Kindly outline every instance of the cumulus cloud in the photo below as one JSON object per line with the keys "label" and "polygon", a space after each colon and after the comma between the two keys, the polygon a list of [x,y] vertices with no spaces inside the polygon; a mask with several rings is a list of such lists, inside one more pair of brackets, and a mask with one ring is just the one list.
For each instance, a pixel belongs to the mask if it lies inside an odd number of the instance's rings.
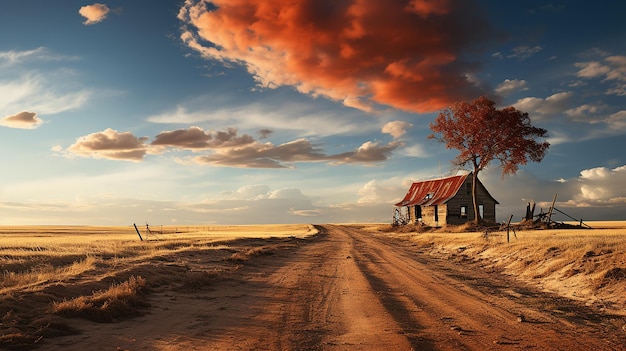
{"label": "cumulus cloud", "polygon": [[191,48],[207,58],[223,62],[242,64],[261,86],[271,88],[282,86],[293,86],[302,93],[326,97],[366,111],[374,104],[384,104],[408,111],[423,112],[438,110],[456,101],[472,98],[483,92],[466,78],[478,69],[477,65],[462,58],[466,52],[489,37],[488,25],[478,12],[476,4],[470,1],[400,1],[352,0],[339,2],[330,0],[273,1],[265,2],[246,0],[235,2],[224,0],[186,0],[179,12],[179,19],[185,24],[181,39]]}
{"label": "cumulus cloud", "polygon": [[393,121],[386,123],[383,127],[381,131],[384,133],[389,134],[395,138],[399,138],[405,134],[407,129],[412,127],[414,126],[410,123],[401,121]]}
{"label": "cumulus cloud", "polygon": [[66,150],[66,156],[78,156],[119,160],[142,161],[145,155],[162,153],[168,148],[195,151],[193,152],[208,151],[212,153],[178,159],[180,163],[191,163],[226,167],[245,168],[294,168],[293,163],[314,162],[326,162],[332,164],[358,164],[369,165],[387,160],[394,150],[404,145],[403,141],[394,141],[384,145],[369,141],[354,150],[337,154],[327,154],[320,148],[307,139],[303,138],[276,145],[270,142],[261,142],[246,134],[238,135],[236,128],[230,128],[226,131],[206,132],[200,127],[195,126],[191,128],[160,132],[149,145],[146,137],[138,138],[130,132],[121,132],[111,129],[81,137]]}
{"label": "cumulus cloud", "polygon": [[505,81],[496,87],[494,91],[498,94],[503,96],[507,96],[515,92],[528,90],[527,86],[527,82],[524,80],[513,80],[505,79]]}
{"label": "cumulus cloud", "polygon": [[142,161],[148,150],[148,146],[144,143],[148,140],[146,137],[136,137],[130,132],[121,132],[108,128],[106,130],[79,137],[75,143],[68,147],[67,152],[71,155],[115,160],[136,161]]}
{"label": "cumulus cloud", "polygon": [[95,4],[83,6],[79,10],[79,14],[86,19],[82,24],[89,25],[98,23],[104,20],[107,16],[110,11],[107,5],[99,3],[95,3]]}
{"label": "cumulus cloud", "polygon": [[611,169],[604,167],[599,167],[590,169],[582,170],[578,182],[579,192],[568,204],[572,206],[581,207],[605,207],[626,206],[626,188],[622,185],[626,184],[626,166],[623,166]]}
{"label": "cumulus cloud", "polygon": [[[514,214],[519,220],[524,214],[524,209],[527,202],[532,201],[537,202],[537,211],[547,211],[551,205],[554,195],[557,194],[556,208],[577,219],[598,220],[623,219],[626,208],[626,188],[622,185],[626,183],[626,165],[614,168],[598,167],[581,170],[579,176],[573,178],[543,179],[525,171],[520,171],[514,175],[502,178],[498,170],[494,168],[482,172],[481,181],[486,185],[490,192],[501,204],[498,208],[498,216],[502,219],[508,218],[508,214]],[[555,220],[571,220],[561,214],[555,214]]]}
{"label": "cumulus cloud", "polygon": [[5,117],[0,120],[0,125],[12,128],[27,129],[35,129],[44,122],[38,117],[36,113],[23,111],[15,115]]}

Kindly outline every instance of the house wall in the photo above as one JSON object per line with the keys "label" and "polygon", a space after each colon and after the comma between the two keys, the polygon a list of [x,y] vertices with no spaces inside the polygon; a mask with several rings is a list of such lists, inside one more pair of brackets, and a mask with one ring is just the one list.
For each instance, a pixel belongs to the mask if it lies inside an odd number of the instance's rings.
{"label": "house wall", "polygon": [[[425,206],[421,207],[421,217],[418,215],[419,209],[416,210],[416,206],[412,206],[408,208],[410,218],[409,223],[413,224],[418,223],[419,218],[421,218],[421,222],[430,226],[439,226],[447,224],[462,224],[466,222],[474,220],[474,214],[471,190],[471,186],[472,182],[469,176],[466,181],[459,190],[456,195],[445,204],[437,205],[438,215],[438,221],[435,221],[435,206]],[[483,219],[495,222],[496,217],[495,202],[488,193],[485,187],[479,181],[477,191],[477,199],[478,203],[483,205]],[[466,206],[466,215],[462,217],[461,212],[461,206]]]}
{"label": "house wall", "polygon": [[[471,177],[468,177],[465,183],[454,197],[448,201],[448,224],[461,224],[475,219],[471,191],[471,186],[472,182]],[[483,219],[490,221],[495,221],[496,217],[495,202],[489,195],[485,187],[479,181],[477,189],[477,203],[483,205]],[[461,217],[461,206],[467,206],[467,217]]]}
{"label": "house wall", "polygon": [[[422,223],[429,226],[440,226],[446,224],[448,213],[448,205],[446,204],[435,206],[426,206],[422,207]],[[437,209],[438,215],[438,221],[435,221],[435,208]]]}

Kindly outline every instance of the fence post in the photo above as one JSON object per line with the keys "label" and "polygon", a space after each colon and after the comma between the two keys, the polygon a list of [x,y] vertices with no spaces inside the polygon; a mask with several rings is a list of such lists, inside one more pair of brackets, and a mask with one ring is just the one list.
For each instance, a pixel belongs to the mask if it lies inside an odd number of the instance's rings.
{"label": "fence post", "polygon": [[143,241],[143,239],[135,223],[133,223],[135,229],[140,239],[140,241]]}
{"label": "fence post", "polygon": [[513,214],[511,214],[509,219],[507,223],[507,243],[510,243],[510,224],[513,217]]}

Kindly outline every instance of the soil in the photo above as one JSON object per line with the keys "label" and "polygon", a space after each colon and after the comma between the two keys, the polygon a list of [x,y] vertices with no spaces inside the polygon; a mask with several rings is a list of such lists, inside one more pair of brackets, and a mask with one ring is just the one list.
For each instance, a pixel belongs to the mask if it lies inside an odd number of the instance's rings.
{"label": "soil", "polygon": [[[221,253],[222,257],[191,251],[174,258],[165,258],[149,264],[165,271],[171,266],[178,276],[198,271],[198,284],[169,283],[163,278],[145,295],[149,306],[143,315],[110,323],[99,323],[77,318],[63,318],[78,334],[45,338],[37,343],[40,349],[72,351],[87,350],[379,350],[626,350],[626,331],[623,317],[607,315],[581,303],[535,290],[495,271],[487,271],[469,263],[456,262],[423,254],[414,243],[360,230],[358,226],[318,225],[320,233],[306,239],[290,238],[264,242],[268,249],[247,259],[235,260],[224,259],[233,252]],[[151,281],[150,272],[144,265],[142,276]],[[238,243],[249,248],[253,241]]]}

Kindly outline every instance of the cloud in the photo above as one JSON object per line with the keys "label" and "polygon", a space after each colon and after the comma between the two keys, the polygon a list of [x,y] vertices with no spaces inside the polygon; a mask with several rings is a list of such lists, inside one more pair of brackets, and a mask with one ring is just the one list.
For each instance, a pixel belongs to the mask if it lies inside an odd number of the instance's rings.
{"label": "cloud", "polygon": [[94,133],[84,136],[78,138],[76,142],[66,149],[69,155],[115,160],[136,161],[141,161],[147,152],[149,147],[145,144],[147,137],[138,138],[129,132],[119,132],[110,128],[100,132]]}
{"label": "cloud", "polygon": [[496,87],[494,91],[498,94],[503,96],[507,96],[515,92],[528,90],[527,86],[527,82],[524,80],[513,80],[505,79],[505,81]]}
{"label": "cloud", "polygon": [[216,132],[214,133],[206,132],[200,127],[194,126],[187,129],[183,129],[172,131],[164,131],[157,135],[155,140],[150,144],[156,146],[168,146],[181,149],[200,150],[241,146],[248,144],[253,143],[254,139],[248,135],[237,136],[237,130],[233,128],[229,128],[226,132]]}
{"label": "cloud", "polygon": [[368,141],[362,144],[357,150],[329,157],[333,164],[350,164],[357,163],[366,165],[387,160],[392,152],[396,149],[404,145],[404,143],[396,141],[383,145],[377,142]]}
{"label": "cloud", "polygon": [[622,110],[618,112],[610,115],[605,121],[607,123],[611,130],[616,131],[626,131],[626,110]]}
{"label": "cloud", "polygon": [[626,96],[626,56],[609,56],[605,53],[599,51],[598,55],[603,56],[600,61],[595,61],[579,62],[574,65],[579,69],[575,76],[585,79],[599,79],[603,82],[610,84],[610,85],[605,92],[606,95]]}
{"label": "cloud", "polygon": [[8,51],[0,52],[0,68],[4,68],[3,77],[0,81],[0,115],[11,115],[18,111],[31,111],[40,115],[56,114],[62,112],[79,108],[85,104],[91,95],[89,90],[80,88],[77,83],[71,80],[76,74],[70,69],[64,69],[52,70],[42,73],[30,68],[29,64],[35,65],[41,61],[62,61],[73,60],[77,58],[57,55],[41,47],[33,50],[21,51]]}
{"label": "cloud", "polygon": [[522,111],[527,112],[531,115],[548,116],[550,117],[562,113],[570,108],[571,102],[573,96],[573,92],[563,92],[554,94],[544,99],[535,97],[529,97],[518,100],[514,105],[514,107]]}
{"label": "cloud", "polygon": [[466,78],[480,68],[475,63],[464,61],[465,53],[489,37],[489,26],[479,13],[475,3],[467,1],[399,1],[351,0],[339,2],[328,0],[275,1],[267,2],[244,0],[235,3],[225,0],[187,0],[179,11],[179,18],[184,24],[181,39],[191,48],[207,58],[230,64],[242,64],[262,87],[294,86],[301,93],[325,97],[368,112],[373,104],[382,104],[413,112],[428,112],[440,109],[456,101],[469,99],[479,95],[483,92]]}
{"label": "cloud", "polygon": [[611,169],[604,167],[600,167],[589,169],[581,170],[577,185],[579,189],[579,193],[574,196],[572,200],[568,201],[567,205],[575,207],[605,207],[626,206],[626,190],[623,185],[626,184],[626,166],[623,166]]}
{"label": "cloud", "polygon": [[512,49],[511,53],[506,57],[511,58],[515,58],[520,60],[524,60],[529,58],[531,57],[542,50],[542,47],[538,46],[533,46],[533,47],[526,45],[522,45],[516,47]]}
{"label": "cloud", "polygon": [[406,133],[406,129],[411,128],[414,126],[410,123],[401,121],[393,121],[386,123],[383,127],[381,131],[384,133],[390,134],[392,136],[396,139],[401,137],[402,136]]}
{"label": "cloud", "polygon": [[103,21],[106,17],[110,10],[105,4],[95,3],[95,4],[83,6],[79,9],[79,14],[87,19],[82,23],[86,25],[91,25]]}
{"label": "cloud", "polygon": [[217,149],[214,153],[190,158],[186,160],[193,163],[225,167],[248,168],[293,168],[293,163],[306,162],[327,162],[333,164],[370,164],[384,161],[388,159],[392,151],[401,146],[400,142],[394,142],[384,145],[372,142],[365,142],[355,150],[333,155],[327,155],[319,148],[314,146],[309,140],[299,139],[293,141],[277,145],[268,142],[264,143],[256,142],[239,147]]}
{"label": "cloud", "polygon": [[[180,158],[176,161],[183,164],[197,164],[241,168],[294,168],[293,163],[318,162],[326,162],[332,164],[355,164],[370,165],[387,160],[395,149],[405,146],[403,142],[394,141],[384,145],[369,141],[352,151],[329,155],[306,139],[302,138],[277,145],[270,142],[259,142],[248,134],[238,135],[236,128],[229,128],[224,132],[206,132],[200,127],[194,126],[189,128],[162,132],[157,135],[152,143],[147,144],[148,137],[137,138],[130,132],[120,132],[110,129],[80,137],[75,143],[66,149],[65,157],[75,156],[134,161],[142,161],[145,155],[162,153],[168,148],[198,152],[203,151],[212,151],[208,154]],[[63,155],[58,146],[54,146],[53,152]]]}
{"label": "cloud", "polygon": [[212,125],[219,124],[224,126],[235,125],[243,129],[275,130],[292,131],[302,137],[314,135],[321,136],[344,134],[364,133],[370,131],[375,131],[378,120],[376,116],[370,115],[365,115],[360,111],[344,109],[339,112],[309,103],[290,102],[277,104],[270,100],[249,103],[233,102],[227,106],[222,105],[230,98],[221,96],[207,99],[201,99],[184,103],[172,110],[147,117],[147,121],[154,123],[167,124],[198,124],[210,121]]}
{"label": "cloud", "polygon": [[29,129],[35,129],[44,122],[36,115],[36,113],[24,111],[12,116],[8,116],[0,119],[0,125],[12,128]]}
{"label": "cloud", "polygon": [[[502,204],[497,207],[499,219],[508,218],[509,214],[514,214],[516,219],[520,219],[524,214],[526,203],[532,201],[537,202],[537,214],[541,209],[545,213],[551,205],[554,195],[557,194],[556,208],[577,219],[594,220],[622,220],[626,211],[626,190],[623,186],[626,182],[626,166],[611,168],[599,167],[580,170],[580,176],[574,178],[544,179],[524,170],[518,172],[514,175],[502,178],[499,170],[495,167],[482,172],[480,178],[492,195]],[[571,219],[557,213],[553,218],[558,221]]]}

